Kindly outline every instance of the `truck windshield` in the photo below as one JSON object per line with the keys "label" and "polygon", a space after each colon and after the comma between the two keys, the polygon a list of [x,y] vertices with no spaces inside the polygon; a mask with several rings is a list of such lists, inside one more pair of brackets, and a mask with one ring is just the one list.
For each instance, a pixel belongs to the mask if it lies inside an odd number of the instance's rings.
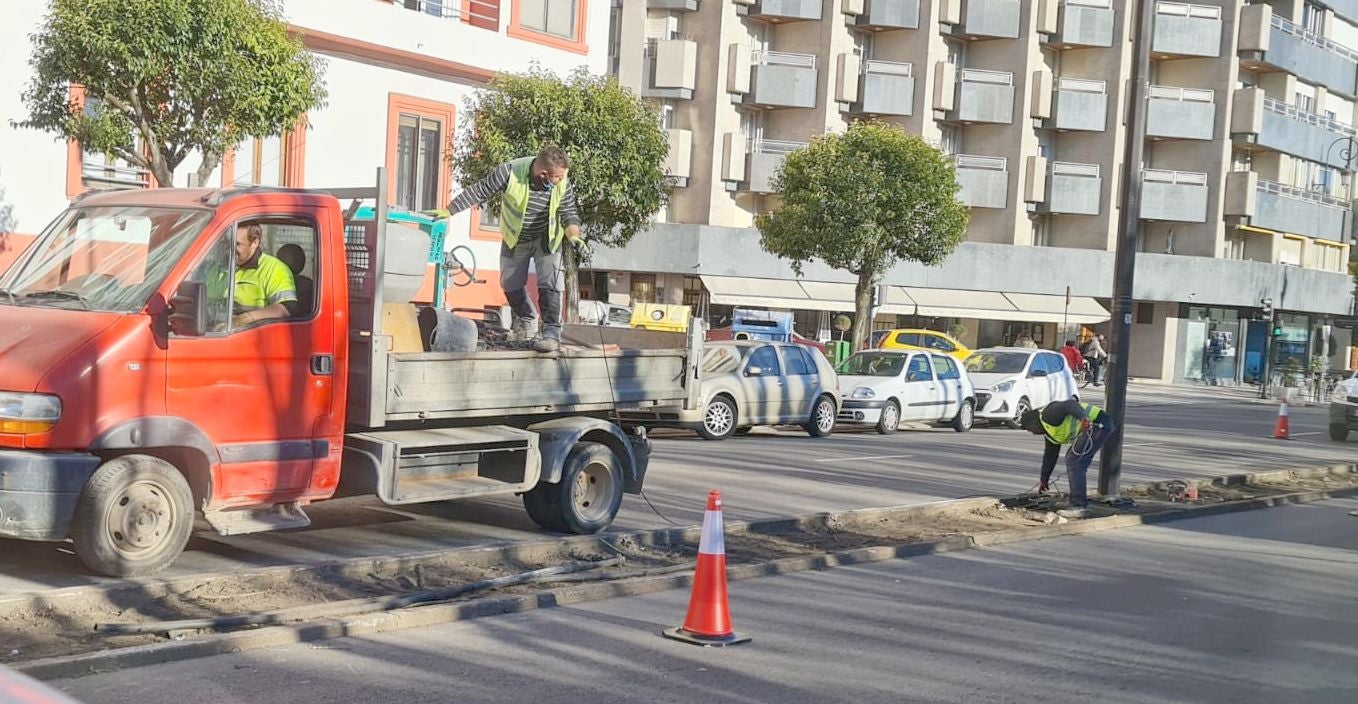
{"label": "truck windshield", "polygon": [[131,313],[141,309],[196,238],[211,215],[207,210],[130,206],[71,207],[49,226],[10,271],[0,281],[0,304],[70,308]]}

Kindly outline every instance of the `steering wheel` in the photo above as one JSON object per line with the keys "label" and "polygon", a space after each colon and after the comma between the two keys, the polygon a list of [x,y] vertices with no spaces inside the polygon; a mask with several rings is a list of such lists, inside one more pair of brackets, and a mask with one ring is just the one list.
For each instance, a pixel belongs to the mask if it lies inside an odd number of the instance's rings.
{"label": "steering wheel", "polygon": [[[477,266],[476,257],[473,251],[465,245],[459,245],[449,250],[445,255],[444,266],[448,276],[453,285],[459,287],[465,287],[477,282],[476,275]],[[470,261],[470,266],[464,263]]]}

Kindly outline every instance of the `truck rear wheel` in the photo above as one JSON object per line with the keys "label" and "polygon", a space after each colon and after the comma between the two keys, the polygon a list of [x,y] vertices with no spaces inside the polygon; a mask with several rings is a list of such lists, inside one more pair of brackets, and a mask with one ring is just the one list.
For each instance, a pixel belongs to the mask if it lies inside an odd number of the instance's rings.
{"label": "truck rear wheel", "polygon": [[580,442],[575,445],[565,460],[560,481],[554,484],[542,482],[524,495],[525,507],[531,518],[540,526],[549,530],[577,534],[589,534],[601,531],[611,524],[620,507],[622,498],[622,467],[616,455],[605,445],[594,442]]}
{"label": "truck rear wheel", "polygon": [[102,575],[114,577],[133,577],[153,574],[167,567],[182,553],[192,531],[194,514],[191,490],[183,475],[171,464],[158,458],[144,455],[129,455],[110,460],[99,467],[87,483],[79,500],[72,528],[72,535],[77,555],[88,568]]}

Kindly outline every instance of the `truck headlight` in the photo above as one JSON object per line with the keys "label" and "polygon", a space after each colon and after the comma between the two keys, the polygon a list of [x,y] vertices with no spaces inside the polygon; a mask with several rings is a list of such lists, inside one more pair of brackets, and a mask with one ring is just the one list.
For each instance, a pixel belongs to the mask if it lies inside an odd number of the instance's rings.
{"label": "truck headlight", "polygon": [[873,389],[866,387],[856,387],[851,394],[851,398],[856,399],[870,399],[875,397],[875,392]]}
{"label": "truck headlight", "polygon": [[62,409],[61,400],[54,395],[12,392],[0,392],[0,433],[21,434],[43,433],[51,430],[60,418]]}

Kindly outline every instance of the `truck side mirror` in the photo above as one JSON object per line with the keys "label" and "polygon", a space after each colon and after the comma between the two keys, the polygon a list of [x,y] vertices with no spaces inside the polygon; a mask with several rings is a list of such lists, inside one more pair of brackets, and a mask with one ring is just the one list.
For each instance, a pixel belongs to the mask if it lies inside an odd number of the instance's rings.
{"label": "truck side mirror", "polygon": [[171,331],[176,335],[190,337],[203,337],[206,331],[207,307],[206,285],[202,282],[184,282],[178,288],[170,300],[169,322]]}

